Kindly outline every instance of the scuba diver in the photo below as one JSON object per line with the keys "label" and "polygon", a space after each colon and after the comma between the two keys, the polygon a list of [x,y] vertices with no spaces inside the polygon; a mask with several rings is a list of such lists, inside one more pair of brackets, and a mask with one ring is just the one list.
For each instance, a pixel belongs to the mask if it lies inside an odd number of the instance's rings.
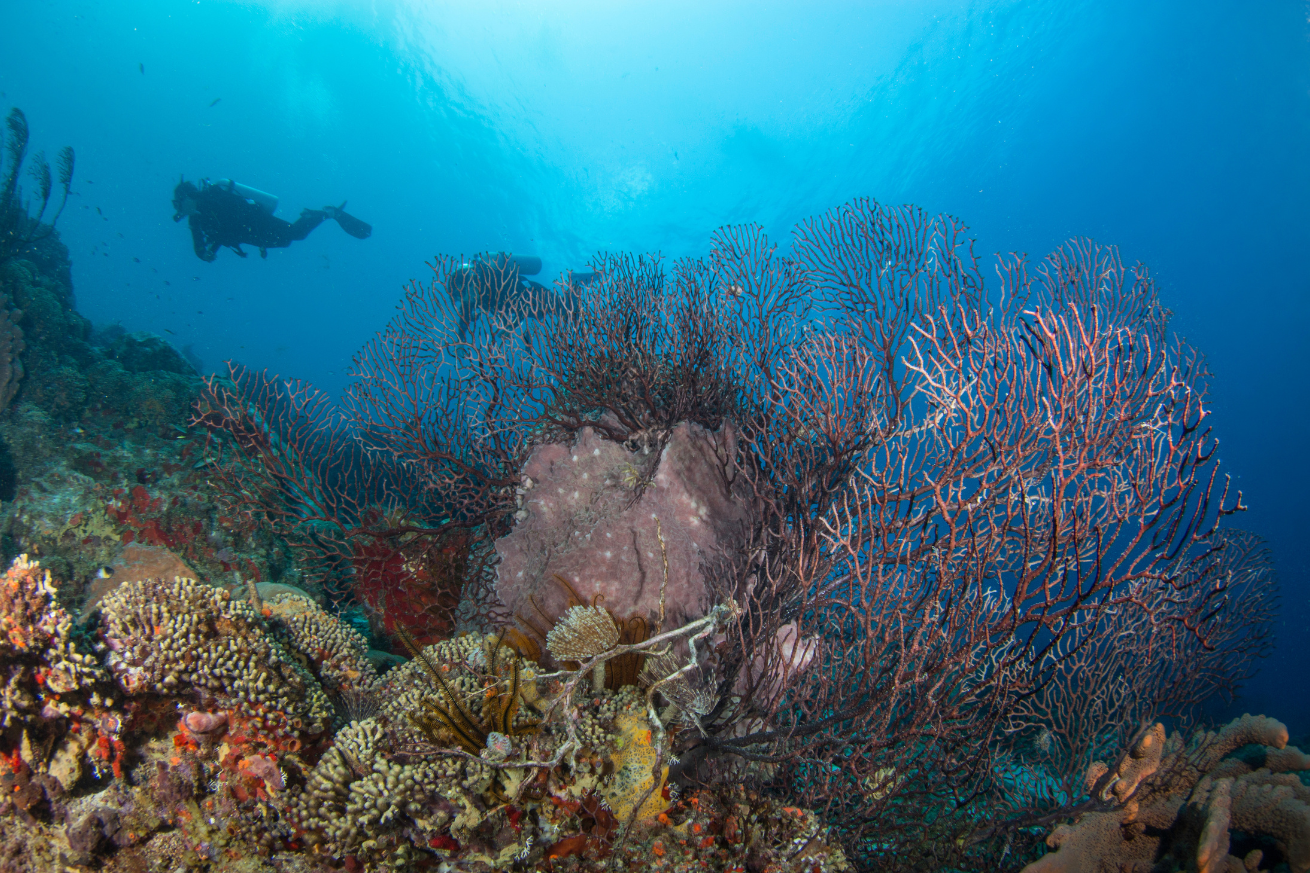
{"label": "scuba diver", "polygon": [[248,255],[240,246],[247,243],[258,248],[261,257],[267,258],[267,248],[288,247],[292,242],[305,239],[310,232],[327,218],[334,219],[346,233],[359,239],[368,238],[373,230],[370,225],[344,212],[345,202],[339,207],[327,206],[320,210],[305,209],[294,223],[273,216],[278,204],[277,197],[227,179],[212,183],[204,178],[199,186],[183,180],[175,187],[173,201],[175,223],[187,216],[196,255],[206,262],[215,261],[219,247],[229,247],[242,259]]}
{"label": "scuba diver", "polygon": [[472,261],[464,263],[449,276],[445,287],[459,311],[458,333],[461,339],[465,341],[469,327],[477,317],[479,311],[509,319],[514,327],[526,316],[534,301],[546,300],[552,293],[539,283],[523,278],[541,272],[541,258],[530,256],[512,256],[504,253],[494,252],[475,257]]}
{"label": "scuba diver", "polygon": [[526,318],[542,319],[557,316],[573,319],[577,314],[581,288],[595,279],[596,273],[570,272],[559,294],[539,283],[522,277],[538,274],[542,267],[541,258],[534,256],[516,256],[501,252],[492,252],[475,257],[452,272],[446,283],[446,289],[459,311],[458,331],[461,340],[466,340],[469,327],[477,319],[479,311],[503,320],[511,328],[516,327]]}

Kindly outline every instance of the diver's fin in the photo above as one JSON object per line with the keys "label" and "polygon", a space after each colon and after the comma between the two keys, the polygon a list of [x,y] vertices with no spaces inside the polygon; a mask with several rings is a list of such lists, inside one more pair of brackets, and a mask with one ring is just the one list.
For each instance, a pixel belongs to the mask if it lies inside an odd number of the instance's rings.
{"label": "diver's fin", "polygon": [[325,207],[324,211],[339,224],[343,231],[352,236],[359,239],[365,239],[371,236],[372,228],[369,224],[344,212],[345,201],[340,207]]}

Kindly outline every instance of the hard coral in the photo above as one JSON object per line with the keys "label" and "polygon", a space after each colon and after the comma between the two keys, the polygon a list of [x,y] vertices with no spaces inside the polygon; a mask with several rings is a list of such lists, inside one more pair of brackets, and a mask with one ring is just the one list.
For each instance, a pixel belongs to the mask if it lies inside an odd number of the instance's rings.
{"label": "hard coral", "polygon": [[368,658],[368,642],[360,633],[339,618],[328,613],[308,597],[289,593],[279,593],[263,600],[269,621],[280,641],[303,658],[305,667],[315,674],[325,691],[337,706],[345,720],[362,709],[374,705],[381,684],[376,669]]}
{"label": "hard coral", "polygon": [[195,693],[216,697],[224,708],[233,709],[262,726],[264,731],[294,738],[323,734],[330,723],[331,704],[315,679],[264,630],[259,617],[247,603],[233,600],[228,592],[179,577],[170,582],[156,580],[128,583],[104,598],[101,608],[103,640],[112,653],[107,661],[124,689],[131,695]]}
{"label": "hard coral", "polygon": [[[1216,732],[1198,734],[1187,746],[1178,734],[1166,737],[1163,725],[1154,725],[1115,768],[1098,761],[1088,768],[1087,783],[1103,801],[1113,797],[1119,806],[1111,811],[1086,813],[1070,825],[1059,825],[1046,840],[1054,851],[1024,868],[1024,873],[1058,873],[1068,871],[1151,873],[1165,857],[1201,873],[1269,869],[1264,864],[1276,861],[1255,848],[1241,858],[1229,854],[1235,830],[1246,840],[1263,837],[1275,846],[1292,873],[1310,872],[1310,790],[1293,772],[1310,770],[1310,757],[1287,745],[1287,728],[1273,719],[1245,715]],[[1253,760],[1248,754],[1228,756],[1251,745],[1261,747]]]}
{"label": "hard coral", "polygon": [[301,835],[315,850],[339,858],[350,857],[372,863],[407,849],[412,839],[424,844],[450,830],[457,842],[468,842],[472,828],[481,823],[485,806],[475,801],[476,787],[486,783],[489,773],[475,772],[479,766],[452,759],[404,762],[396,759],[389,739],[375,718],[356,722],[338,732],[332,747],[308,776],[305,789],[291,806],[291,817]]}
{"label": "hard coral", "polygon": [[54,778],[53,790],[68,789],[81,777],[84,760],[117,773],[122,749],[119,719],[109,710],[110,702],[100,694],[109,690],[109,678],[92,655],[80,652],[71,638],[72,620],[55,600],[56,589],[49,573],[23,555],[16,560],[0,581],[0,717],[0,755],[9,757],[7,770],[17,778],[28,772]]}

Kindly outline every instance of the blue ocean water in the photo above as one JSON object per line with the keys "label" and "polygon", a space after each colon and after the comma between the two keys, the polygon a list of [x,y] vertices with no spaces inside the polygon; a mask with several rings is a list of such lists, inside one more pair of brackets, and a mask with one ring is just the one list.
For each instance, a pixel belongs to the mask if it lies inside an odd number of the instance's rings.
{"label": "blue ocean water", "polygon": [[[1151,266],[1179,331],[1207,354],[1214,375],[1211,404],[1223,460],[1251,509],[1234,522],[1265,537],[1273,547],[1283,590],[1278,649],[1234,709],[1267,712],[1302,732],[1310,728],[1309,395],[1305,379],[1310,311],[1310,27],[1304,2],[1246,4],[1089,2],[639,3],[64,2],[8,3],[0,30],[0,107],[20,106],[31,122],[34,148],[78,150],[75,194],[59,228],[71,251],[78,308],[95,322],[157,332],[214,368],[229,358],[340,390],[353,353],[387,320],[407,280],[423,277],[432,254],[501,250],[539,254],[550,277],[601,249],[700,254],[718,224],[757,221],[782,241],[795,221],[860,195],[958,215],[976,231],[981,252],[1016,250],[1040,256],[1071,236],[1092,236]],[[375,228],[361,243],[329,223],[292,247],[241,260],[224,251],[212,265],[196,259],[185,225],[172,222],[171,190],[181,176],[234,179],[278,195],[282,217],[341,201]]]}

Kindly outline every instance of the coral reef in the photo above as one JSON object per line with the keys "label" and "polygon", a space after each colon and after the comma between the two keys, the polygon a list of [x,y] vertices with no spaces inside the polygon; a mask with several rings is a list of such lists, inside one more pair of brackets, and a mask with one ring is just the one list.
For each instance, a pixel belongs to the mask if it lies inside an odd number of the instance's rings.
{"label": "coral reef", "polygon": [[[129,581],[106,594],[98,606],[99,655],[81,652],[70,639],[71,618],[55,603],[56,586],[39,566],[20,559],[0,584],[0,664],[10,675],[0,739],[0,862],[8,869],[201,870],[209,869],[310,870],[470,870],[538,869],[598,871],[619,865],[674,870],[704,865],[797,871],[850,869],[813,813],[731,787],[678,793],[666,782],[668,738],[638,686],[593,690],[584,664],[574,672],[547,674],[504,643],[504,635],[467,635],[429,645],[413,660],[378,680],[361,636],[300,593],[266,587],[249,602],[189,579]],[[340,720],[334,735],[324,688],[378,700],[374,714]],[[592,656],[618,656],[623,645]]]}
{"label": "coral reef", "polygon": [[1294,774],[1310,771],[1310,757],[1288,744],[1287,728],[1273,719],[1245,715],[1215,732],[1200,732],[1187,743],[1177,734],[1167,736],[1163,725],[1155,724],[1115,765],[1093,762],[1086,774],[1087,787],[1095,800],[1115,804],[1111,810],[1084,813],[1072,824],[1058,826],[1046,840],[1053,852],[1024,868],[1024,873],[1051,873],[1092,871],[1150,873],[1169,863],[1206,873],[1232,873],[1273,869],[1281,861],[1291,873],[1310,871],[1310,788]]}
{"label": "coral reef", "polygon": [[[860,869],[1016,869],[1034,858],[1039,831],[1068,817],[1035,869],[1307,869],[1305,762],[1273,721],[1251,718],[1185,744],[1158,727],[1125,743],[1133,723],[1188,709],[1237,684],[1263,645],[1272,581],[1259,540],[1217,530],[1242,501],[1221,488],[1195,352],[1166,340],[1166,316],[1144,270],[1125,271],[1114,251],[1074,242],[1037,265],[1002,260],[1003,304],[991,306],[959,222],[860,200],[803,224],[785,257],[754,227],[720,229],[707,258],[678,260],[667,283],[659,259],[601,255],[593,282],[511,321],[480,318],[460,337],[445,286],[462,261],[438,257],[431,288],[412,287],[400,314],[361,354],[344,404],[298,381],[232,368],[233,380],[211,379],[195,412],[203,442],[183,425],[197,382],[186,360],[159,338],[91,328],[77,313],[54,233],[0,265],[0,286],[23,333],[23,380],[0,425],[13,472],[0,525],[11,566],[1,589],[0,869],[93,871],[676,870],[805,871]],[[1097,718],[1062,772],[1016,750],[1059,747],[1090,699]],[[1014,802],[1023,779],[1054,786]]]}
{"label": "coral reef", "polygon": [[244,579],[271,580],[282,578],[290,569],[267,531],[246,517],[225,515],[217,506],[206,482],[207,460],[199,443],[171,429],[167,438],[147,430],[128,431],[102,427],[94,416],[73,428],[65,427],[31,403],[19,401],[0,421],[0,433],[13,458],[16,474],[14,494],[0,509],[0,532],[9,558],[20,551],[36,556],[67,586],[61,595],[69,605],[92,601],[117,584],[115,574],[125,570],[128,578],[140,578],[131,567],[146,553],[129,545],[169,552],[190,571],[155,569],[160,578],[198,574],[217,583],[238,586]]}

